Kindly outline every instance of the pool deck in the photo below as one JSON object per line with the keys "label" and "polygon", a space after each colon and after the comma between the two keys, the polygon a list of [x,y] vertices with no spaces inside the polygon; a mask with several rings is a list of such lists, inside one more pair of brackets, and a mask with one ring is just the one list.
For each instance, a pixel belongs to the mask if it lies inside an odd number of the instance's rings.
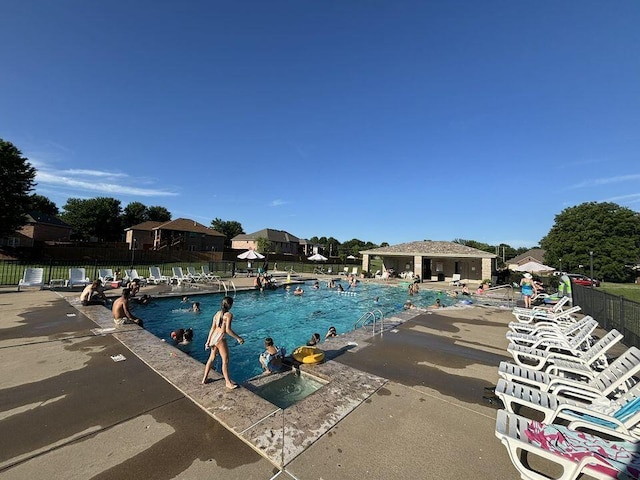
{"label": "pool deck", "polygon": [[[0,478],[31,478],[46,471],[50,478],[79,478],[120,479],[124,478],[325,479],[454,478],[507,479],[518,477],[504,448],[494,436],[496,409],[482,398],[484,388],[496,384],[498,362],[507,359],[505,332],[513,316],[505,309],[480,307],[447,309],[431,312],[404,312],[386,321],[386,331],[382,336],[363,330],[335,338],[322,345],[330,361],[302,369],[329,382],[322,389],[284,411],[251,393],[251,386],[227,391],[219,374],[212,374],[214,381],[201,386],[202,364],[136,326],[114,327],[105,308],[78,306],[79,292],[41,290],[13,291],[0,291]],[[141,292],[157,294],[168,287],[145,287]],[[250,286],[253,279],[236,279],[237,287]],[[424,284],[424,288],[447,288],[442,284]],[[110,357],[122,354],[127,360],[116,362]]]}

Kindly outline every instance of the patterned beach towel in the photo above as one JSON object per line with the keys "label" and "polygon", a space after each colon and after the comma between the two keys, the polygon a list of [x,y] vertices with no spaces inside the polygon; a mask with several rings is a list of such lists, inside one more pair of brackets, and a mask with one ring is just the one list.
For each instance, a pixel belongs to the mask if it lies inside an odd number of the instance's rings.
{"label": "patterned beach towel", "polygon": [[596,436],[572,430],[560,425],[547,425],[531,420],[525,433],[531,442],[541,448],[558,454],[579,463],[585,457],[594,457],[606,465],[591,463],[592,468],[620,480],[636,480],[640,478],[640,451],[640,444],[623,441],[609,441]]}

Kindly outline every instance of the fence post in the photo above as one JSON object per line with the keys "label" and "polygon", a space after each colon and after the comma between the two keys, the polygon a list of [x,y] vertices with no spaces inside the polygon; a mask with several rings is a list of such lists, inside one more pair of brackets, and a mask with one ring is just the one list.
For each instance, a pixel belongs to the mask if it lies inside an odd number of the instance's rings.
{"label": "fence post", "polygon": [[[621,331],[624,335],[626,328],[625,323],[625,298],[622,296],[619,297],[620,303],[620,321]],[[633,332],[636,336],[639,332]]]}
{"label": "fence post", "polygon": [[49,261],[49,266],[48,279],[46,283],[50,284],[52,277],[53,260],[51,257]]}

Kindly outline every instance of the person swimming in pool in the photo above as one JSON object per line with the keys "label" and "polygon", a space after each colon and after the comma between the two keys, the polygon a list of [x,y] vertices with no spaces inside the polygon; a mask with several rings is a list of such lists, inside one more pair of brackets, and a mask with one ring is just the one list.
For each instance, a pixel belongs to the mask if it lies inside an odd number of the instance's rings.
{"label": "person swimming in pool", "polygon": [[311,338],[307,343],[307,346],[314,346],[320,343],[321,339],[320,334],[318,333],[314,333]]}
{"label": "person swimming in pool", "polygon": [[325,340],[332,337],[336,337],[337,335],[336,327],[332,326],[328,329],[326,336],[325,334]]}
{"label": "person swimming in pool", "polygon": [[202,381],[202,385],[208,382],[208,376],[217,353],[219,350],[222,361],[222,373],[224,377],[227,388],[234,389],[238,387],[229,377],[228,367],[229,363],[229,351],[226,336],[230,336],[237,340],[239,344],[244,344],[244,339],[235,333],[231,327],[233,315],[230,311],[233,304],[233,297],[225,296],[221,303],[221,309],[213,316],[211,328],[205,344],[205,350],[211,349],[210,355],[205,367],[204,375]]}

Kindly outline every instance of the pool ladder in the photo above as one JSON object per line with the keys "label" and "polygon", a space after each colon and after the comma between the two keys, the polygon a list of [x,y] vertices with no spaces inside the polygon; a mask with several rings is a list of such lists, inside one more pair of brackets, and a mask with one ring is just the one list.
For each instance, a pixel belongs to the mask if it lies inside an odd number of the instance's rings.
{"label": "pool ladder", "polygon": [[383,332],[383,323],[384,315],[382,311],[378,309],[374,309],[376,310],[369,311],[363,314],[354,324],[354,330],[365,325],[371,321],[373,322],[373,335],[377,334],[376,333],[376,324],[379,320],[380,324],[380,334],[384,333]]}
{"label": "pool ladder", "polygon": [[223,287],[225,291],[225,295],[228,295],[230,289],[232,288],[233,290],[234,296],[235,296],[237,292],[236,287],[233,281],[231,279],[228,283],[229,285],[223,281],[222,280],[218,280],[219,291],[221,288],[219,287]]}

